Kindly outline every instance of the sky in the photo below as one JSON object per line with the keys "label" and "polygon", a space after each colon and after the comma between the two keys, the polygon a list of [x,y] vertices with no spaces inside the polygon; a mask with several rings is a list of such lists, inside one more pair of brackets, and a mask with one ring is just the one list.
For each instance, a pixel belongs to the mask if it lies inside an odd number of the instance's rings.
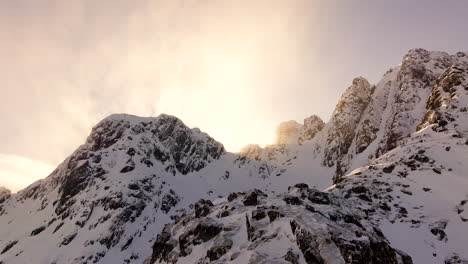
{"label": "sky", "polygon": [[258,0],[254,1],[200,0],[73,0],[0,0],[0,184],[16,191],[47,175],[82,143],[98,121],[113,113],[128,113],[143,116],[154,116],[165,113],[177,116],[190,127],[198,127],[225,145],[228,151],[237,151],[250,142],[262,145],[273,143],[276,125],[287,120],[301,121],[314,113],[328,121],[339,97],[358,75],[375,84],[386,70],[397,65],[408,50],[416,47],[453,53],[468,50],[468,37],[466,33],[468,1],[450,0],[441,1],[375,0]]}

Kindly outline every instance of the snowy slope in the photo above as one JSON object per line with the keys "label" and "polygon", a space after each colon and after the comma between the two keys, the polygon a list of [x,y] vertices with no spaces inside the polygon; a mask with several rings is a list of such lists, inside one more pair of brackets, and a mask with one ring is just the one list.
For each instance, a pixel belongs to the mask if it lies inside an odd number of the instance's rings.
{"label": "snowy slope", "polygon": [[[177,263],[195,263],[202,258],[204,262],[224,263],[234,256],[233,263],[245,263],[249,260],[270,263],[345,263],[360,259],[361,263],[421,263],[462,263],[462,259],[468,260],[468,178],[466,162],[468,158],[468,53],[449,54],[416,49],[408,52],[400,65],[389,70],[377,84],[373,85],[361,77],[355,79],[340,99],[328,123],[315,116],[305,119],[303,125],[291,120],[279,125],[275,144],[262,148],[257,145],[246,146],[240,153],[227,153],[221,144],[198,129],[190,129],[175,117],[164,115],[148,118],[125,115],[113,115],[96,124],[87,140],[48,177],[35,183],[15,195],[0,187],[0,263],[139,263],[163,260],[170,263],[168,256],[179,255]],[[189,239],[190,254],[181,254],[180,248],[169,249],[165,243],[172,240],[161,241],[161,235],[173,237],[179,244],[181,235],[197,225],[202,219],[193,215],[201,205],[193,205],[201,199],[213,201],[203,219],[233,229],[221,231],[202,243]],[[378,242],[389,254],[385,260],[372,259],[369,255],[353,253],[350,248],[369,248],[369,241]],[[348,235],[331,243],[314,243],[307,234],[308,247],[301,243],[301,235],[317,232],[321,234],[313,240],[325,241],[336,236],[335,230]],[[251,219],[262,208],[267,211],[273,208],[285,216],[273,221]],[[313,205],[308,193],[333,197],[334,204]],[[255,188],[259,194],[259,205],[244,205],[241,198]],[[260,233],[257,242],[247,237],[247,221]],[[343,215],[351,215],[361,224],[345,222]],[[217,217],[227,207],[234,207],[227,217]],[[299,234],[290,224],[302,220]],[[297,183],[306,183],[308,188],[287,188]],[[226,197],[235,192],[240,197],[231,201]],[[225,245],[216,247],[211,259],[208,254],[215,244]],[[311,262],[309,252],[316,252],[311,256],[323,262]],[[170,229],[163,226],[175,221]],[[348,230],[361,231],[361,236]],[[316,212],[307,211],[311,205]],[[312,188],[326,191],[317,193]]]}

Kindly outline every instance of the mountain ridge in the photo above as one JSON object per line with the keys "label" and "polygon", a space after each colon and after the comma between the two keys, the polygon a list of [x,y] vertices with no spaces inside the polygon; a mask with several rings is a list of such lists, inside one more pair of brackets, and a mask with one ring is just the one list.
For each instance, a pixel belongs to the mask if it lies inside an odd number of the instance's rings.
{"label": "mountain ridge", "polygon": [[[305,193],[291,184],[302,183],[325,192],[313,191],[318,197],[337,196],[337,207],[345,205],[365,213],[353,217],[354,226],[367,226],[363,231],[391,253],[386,260],[396,263],[461,263],[468,255],[460,245],[464,241],[466,221],[468,193],[456,185],[466,186],[463,161],[468,159],[468,113],[468,53],[450,54],[413,49],[404,56],[402,64],[389,70],[378,84],[372,85],[362,77],[355,78],[338,102],[330,120],[326,123],[316,116],[307,117],[302,124],[292,121],[279,125],[277,143],[263,148],[256,145],[247,146],[239,153],[227,153],[222,144],[196,128],[190,129],[178,118],[164,114],[153,118],[119,114],[110,115],[95,126],[87,140],[48,177],[35,183],[15,194],[0,190],[0,228],[0,259],[0,263],[24,263],[34,258],[39,263],[137,263],[152,263],[156,244],[161,231],[178,236],[180,230],[191,231],[189,227],[198,222],[199,217],[191,217],[201,208],[209,212],[214,205],[217,209],[211,220],[215,221],[224,211],[222,204],[231,207],[230,194],[247,197],[253,187],[262,203],[253,205],[239,204],[234,215],[246,217],[251,226],[256,209],[282,207],[281,211],[306,210]],[[317,253],[309,255],[291,240],[281,237],[297,235],[291,226],[281,226],[278,232],[269,234],[290,244],[291,250],[273,259],[279,263],[317,263],[341,263],[349,263],[354,258],[368,261],[370,257],[359,256],[341,247],[343,242],[319,243],[309,249]],[[229,254],[240,254],[259,262],[257,248],[276,240],[263,234],[258,234],[259,241],[245,240],[237,253],[218,247],[213,254],[208,246],[216,241],[231,244],[222,239],[227,233],[223,232],[201,241],[192,241],[195,254],[167,250],[173,258],[158,259],[169,263],[230,261],[239,263],[239,259],[228,259]],[[314,209],[323,216],[307,216],[339,230],[347,227],[346,217],[315,204]],[[402,230],[415,233],[413,246],[403,242]],[[319,251],[321,247],[341,248],[332,255]],[[356,237],[345,243],[347,247],[361,247]],[[173,221],[186,223],[173,230],[165,226]],[[46,236],[51,242],[39,244]],[[447,184],[443,185],[439,175],[443,175]],[[273,221],[255,232],[277,223]],[[297,222],[298,214],[288,220]],[[326,233],[314,239],[325,239]]]}

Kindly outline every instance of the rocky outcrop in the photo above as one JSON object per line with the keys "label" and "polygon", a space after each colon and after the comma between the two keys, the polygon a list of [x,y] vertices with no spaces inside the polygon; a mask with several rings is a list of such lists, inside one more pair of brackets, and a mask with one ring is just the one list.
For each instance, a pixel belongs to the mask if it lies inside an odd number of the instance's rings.
{"label": "rocky outcrop", "polygon": [[8,189],[0,186],[0,207],[1,205],[1,204],[5,202],[5,201],[11,197],[11,191]]}
{"label": "rocky outcrop", "polygon": [[[257,196],[258,190],[247,193],[243,199],[223,199],[213,207],[209,213],[202,217],[196,211],[165,227],[162,233],[157,236],[152,255],[145,263],[179,263],[179,259],[191,263],[227,263],[240,260],[245,263],[298,263],[299,258],[309,263],[412,263],[411,257],[391,247],[382,235],[376,232],[377,229],[364,219],[365,215],[358,212],[351,211],[347,202],[333,195],[311,189],[305,184],[298,184],[289,188],[289,193],[270,199],[264,195]],[[229,217],[220,217],[219,211],[230,211]],[[245,205],[245,201],[250,201],[255,193],[255,202]],[[287,203],[294,200],[296,203]]]}
{"label": "rocky outcrop", "polygon": [[[391,69],[385,74],[381,81],[374,86],[371,86],[361,78],[357,78],[344,94],[340,100],[325,130],[326,142],[317,144],[324,149],[322,165],[331,167],[335,166],[334,182],[355,166],[363,166],[367,162],[379,157],[398,146],[413,133],[434,122],[442,127],[451,120],[457,119],[459,117],[452,117],[446,113],[457,108],[456,103],[449,106],[444,105],[443,108],[450,110],[443,113],[434,111],[433,107],[442,106],[442,101],[446,103],[459,101],[464,91],[463,76],[468,65],[467,53],[459,53],[452,55],[442,52],[431,52],[421,49],[413,49],[408,52],[399,66]],[[461,108],[454,112],[461,112],[467,109]],[[442,120],[439,125],[436,116]],[[448,86],[454,87],[450,92]]]}
{"label": "rocky outcrop", "polygon": [[315,115],[313,115],[303,120],[304,124],[302,128],[299,136],[298,141],[299,144],[303,144],[304,142],[312,140],[317,134],[319,132],[324,128],[325,124],[321,118]]}
{"label": "rocky outcrop", "polygon": [[[173,165],[176,170],[182,174],[186,174],[192,171],[197,171],[203,168],[211,161],[218,159],[225,151],[223,145],[202,132],[198,129],[189,129],[182,121],[175,117],[163,114],[156,118],[141,118],[133,116],[123,115],[113,115],[100,122],[93,130],[87,140],[87,144],[92,151],[107,149],[115,144],[120,140],[133,140],[134,137],[139,139],[139,144],[152,144],[146,148],[140,149],[149,158],[154,157],[156,160]],[[130,157],[132,152],[128,149]]]}
{"label": "rocky outcrop", "polygon": [[313,139],[318,132],[321,131],[324,126],[324,123],[321,118],[315,115],[313,115],[303,120],[305,121],[301,125],[297,122],[292,120],[281,123],[278,127],[276,131],[276,139],[275,144],[280,145],[302,144],[306,141]]}
{"label": "rocky outcrop", "polygon": [[275,144],[282,145],[287,145],[295,143],[297,143],[297,140],[300,134],[301,128],[302,130],[302,125],[295,121],[291,120],[291,121],[282,122],[277,128],[276,133],[276,139]]}
{"label": "rocky outcrop", "polygon": [[426,104],[426,112],[416,130],[420,130],[430,125],[435,124],[436,126],[432,128],[437,131],[445,131],[450,126],[454,126],[453,122],[457,121],[462,124],[463,114],[467,111],[467,107],[462,105],[460,107],[460,101],[463,101],[467,97],[466,93],[468,85],[468,81],[466,77],[468,73],[468,65],[462,65],[456,66],[452,66],[438,78],[430,94]]}
{"label": "rocky outcrop", "polygon": [[337,104],[329,123],[324,154],[323,166],[331,167],[336,166],[336,175],[342,175],[347,169],[342,164],[343,157],[347,154],[356,134],[357,127],[374,91],[374,87],[370,85],[366,79],[362,78],[356,78],[351,85],[342,96]]}
{"label": "rocky outcrop", "polygon": [[437,79],[453,65],[467,65],[468,61],[465,57],[465,53],[458,53],[454,55],[450,55],[444,52],[432,52],[422,49],[412,49],[404,57],[401,65],[398,69],[392,85],[394,90],[392,94],[389,116],[385,121],[385,131],[382,131],[383,137],[380,141],[379,147],[376,152],[378,157],[383,154],[396,147],[401,140],[407,137],[418,129],[418,125],[423,118],[421,114],[421,110],[426,105],[432,89],[437,82]]}

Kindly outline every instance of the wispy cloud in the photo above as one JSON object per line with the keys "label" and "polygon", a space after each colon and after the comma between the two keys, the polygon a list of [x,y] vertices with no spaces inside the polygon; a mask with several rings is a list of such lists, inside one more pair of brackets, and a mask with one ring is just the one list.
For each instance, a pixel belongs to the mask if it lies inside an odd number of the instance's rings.
{"label": "wispy cloud", "polygon": [[[301,119],[313,114],[328,118],[340,94],[355,76],[370,76],[372,82],[390,66],[397,63],[405,51],[418,46],[454,50],[466,43],[467,37],[462,34],[467,21],[459,0],[437,4],[434,0],[422,10],[419,3],[411,4],[406,1],[362,1],[358,4],[352,1],[278,0],[239,1],[217,0],[100,0],[77,0],[73,1],[51,0],[0,0],[0,153],[56,165],[83,142],[94,124],[109,114],[123,112],[145,116],[153,116],[163,112],[178,116],[190,126],[200,127],[232,150],[237,150],[247,143],[272,143],[276,125],[283,120]],[[434,30],[431,34],[422,34],[428,29]],[[397,20],[393,14],[401,15]]]}
{"label": "wispy cloud", "polygon": [[6,187],[14,192],[18,191],[26,186],[39,179],[43,178],[52,172],[55,167],[42,161],[34,160],[25,157],[14,155],[6,155],[0,153],[0,186]]}

